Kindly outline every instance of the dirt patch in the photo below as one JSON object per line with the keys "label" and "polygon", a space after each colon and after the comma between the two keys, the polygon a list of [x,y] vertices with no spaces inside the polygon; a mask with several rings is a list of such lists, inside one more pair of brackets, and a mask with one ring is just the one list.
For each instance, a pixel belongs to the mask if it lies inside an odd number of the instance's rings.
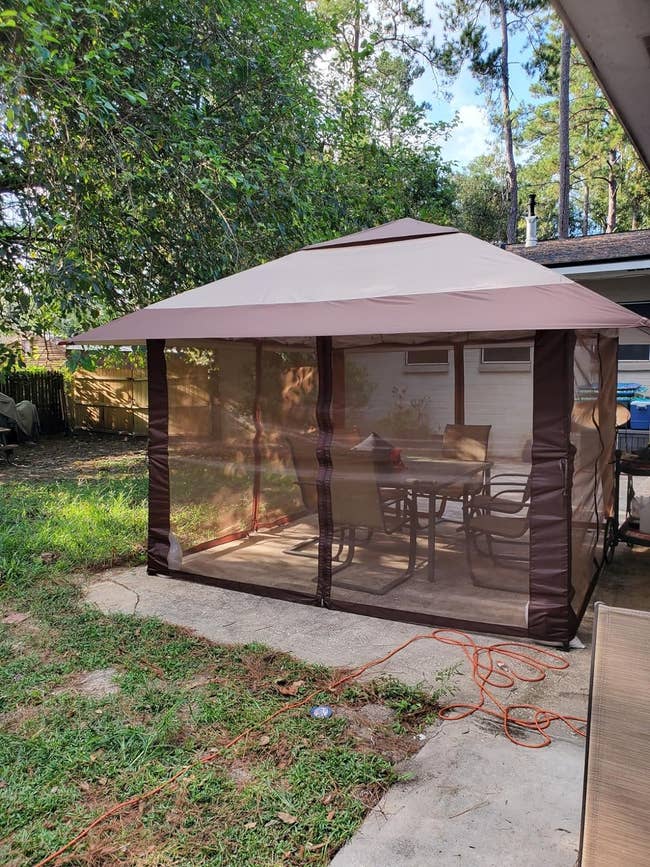
{"label": "dirt patch", "polygon": [[91,479],[117,467],[119,472],[126,474],[141,473],[145,466],[147,439],[110,435],[83,433],[66,436],[43,436],[35,446],[20,446],[16,453],[15,463],[9,465],[0,461],[0,482],[29,480],[52,481],[63,479]]}
{"label": "dirt patch", "polygon": [[53,692],[57,693],[72,692],[85,695],[92,698],[100,698],[119,693],[120,688],[115,679],[118,673],[117,669],[110,667],[87,672],[82,672],[74,675],[61,687]]}

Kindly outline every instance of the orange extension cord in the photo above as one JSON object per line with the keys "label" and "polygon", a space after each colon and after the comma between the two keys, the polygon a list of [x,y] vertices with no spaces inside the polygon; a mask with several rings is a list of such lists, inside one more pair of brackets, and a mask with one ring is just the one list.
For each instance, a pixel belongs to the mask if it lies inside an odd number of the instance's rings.
{"label": "orange extension cord", "polygon": [[[560,671],[569,668],[569,663],[558,654],[546,649],[523,643],[498,643],[480,646],[467,634],[458,630],[436,629],[431,632],[415,635],[380,658],[375,659],[331,683],[326,689],[333,692],[343,685],[359,677],[368,670],[382,664],[415,642],[422,640],[433,640],[461,648],[470,664],[472,677],[481,696],[475,704],[453,704],[442,708],[439,713],[440,718],[449,721],[460,720],[480,712],[501,720],[505,736],[515,745],[528,748],[540,748],[548,746],[552,739],[547,731],[553,722],[560,721],[576,734],[584,737],[586,720],[580,717],[563,715],[531,704],[504,705],[492,694],[491,689],[511,689],[517,682],[532,683],[543,681],[548,671]],[[236,745],[251,733],[260,729],[282,714],[303,707],[324,691],[322,687],[297,701],[288,703],[256,724],[247,728],[220,749],[182,767],[171,776],[149,790],[118,803],[99,816],[60,848],[40,861],[35,867],[49,864],[83,839],[96,827],[115,814],[151,798],[188,773],[192,768],[212,762],[225,751]],[[513,735],[512,726],[536,732],[540,739],[530,744]],[[527,717],[518,716],[521,711],[529,713]],[[485,706],[488,699],[495,708]],[[525,670],[513,670],[513,664]]]}

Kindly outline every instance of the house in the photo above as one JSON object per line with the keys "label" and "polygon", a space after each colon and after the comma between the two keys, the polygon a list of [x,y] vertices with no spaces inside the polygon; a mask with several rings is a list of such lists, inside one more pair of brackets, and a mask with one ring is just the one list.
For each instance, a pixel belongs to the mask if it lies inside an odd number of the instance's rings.
{"label": "house", "polygon": [[[510,251],[553,270],[614,301],[643,316],[650,314],[650,228],[633,231],[552,240],[509,246]],[[638,329],[631,329],[620,334],[618,382],[634,381],[646,386],[650,395],[650,334]]]}
{"label": "house", "polygon": [[0,343],[21,350],[25,363],[30,367],[37,367],[46,370],[59,370],[65,366],[66,358],[66,351],[61,338],[50,334],[43,335],[20,336],[13,334],[0,334]]}

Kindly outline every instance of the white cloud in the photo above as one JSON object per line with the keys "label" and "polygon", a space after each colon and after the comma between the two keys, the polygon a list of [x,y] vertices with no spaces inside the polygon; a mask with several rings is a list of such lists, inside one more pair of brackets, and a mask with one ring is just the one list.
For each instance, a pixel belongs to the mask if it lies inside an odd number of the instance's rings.
{"label": "white cloud", "polygon": [[475,158],[488,152],[491,148],[493,136],[486,110],[483,106],[475,104],[463,104],[457,108],[458,123],[452,132],[448,140],[441,145],[441,151],[444,159],[456,162],[461,167],[466,165]]}

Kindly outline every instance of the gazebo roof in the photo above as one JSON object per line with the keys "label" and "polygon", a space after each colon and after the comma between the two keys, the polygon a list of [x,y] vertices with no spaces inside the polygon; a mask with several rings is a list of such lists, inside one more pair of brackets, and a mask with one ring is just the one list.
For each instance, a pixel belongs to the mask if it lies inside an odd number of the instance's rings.
{"label": "gazebo roof", "polygon": [[558,329],[594,329],[646,326],[647,320],[547,268],[452,228],[410,219],[403,219],[310,247],[161,301],[76,337],[75,341],[87,344],[139,344],[149,339],[270,338],[278,340],[319,335],[382,335],[463,332],[513,332]]}

